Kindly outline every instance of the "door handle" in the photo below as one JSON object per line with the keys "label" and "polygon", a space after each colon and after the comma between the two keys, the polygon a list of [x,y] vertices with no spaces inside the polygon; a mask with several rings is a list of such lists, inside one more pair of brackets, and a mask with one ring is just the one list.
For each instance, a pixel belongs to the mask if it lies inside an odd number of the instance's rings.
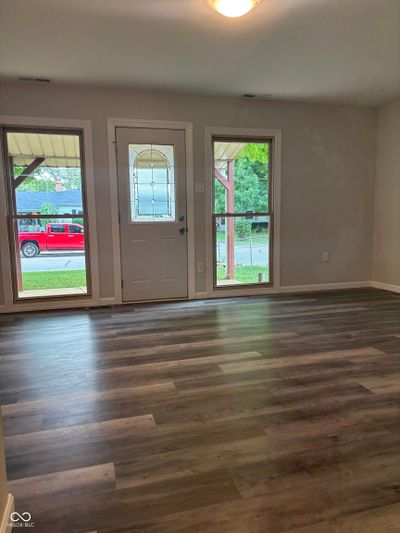
{"label": "door handle", "polygon": [[182,228],[179,228],[179,231],[182,236],[186,231],[187,233],[188,229],[184,227],[180,227]]}

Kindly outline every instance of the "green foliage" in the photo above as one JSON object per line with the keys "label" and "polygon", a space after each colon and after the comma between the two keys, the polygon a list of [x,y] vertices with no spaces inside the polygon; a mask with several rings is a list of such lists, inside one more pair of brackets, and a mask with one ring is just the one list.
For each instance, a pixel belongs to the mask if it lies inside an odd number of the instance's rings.
{"label": "green foliage", "polygon": [[218,213],[222,213],[226,212],[226,208],[225,206],[226,202],[225,197],[225,189],[221,183],[217,180],[216,179],[214,180],[215,186],[215,212]]}
{"label": "green foliage", "polygon": [[[47,214],[51,214],[53,215],[58,213],[56,206],[51,202],[44,202],[41,206],[40,210],[40,214],[46,215]],[[44,227],[53,220],[51,219],[45,218],[41,218],[40,221],[42,226]]]}
{"label": "green foliage", "polygon": [[[33,175],[28,176],[18,188],[18,191],[39,192],[55,192],[55,181],[59,179],[62,183],[64,190],[81,190],[81,172],[80,168],[66,168],[62,167],[56,168],[48,167],[39,167],[34,173]],[[14,166],[14,176],[18,177],[26,167]]]}
{"label": "green foliage", "polygon": [[269,149],[269,145],[265,143],[247,143],[238,155],[236,159],[237,160],[245,158],[252,162],[257,161],[263,164],[263,165],[267,165],[268,161]]}
{"label": "green foliage", "polygon": [[49,179],[38,179],[35,175],[31,175],[24,180],[22,184],[18,187],[17,191],[38,192],[55,192],[55,184],[53,180]]}
{"label": "green foliage", "polygon": [[240,238],[246,238],[250,236],[251,234],[251,221],[244,219],[237,218],[235,221],[235,234]]}

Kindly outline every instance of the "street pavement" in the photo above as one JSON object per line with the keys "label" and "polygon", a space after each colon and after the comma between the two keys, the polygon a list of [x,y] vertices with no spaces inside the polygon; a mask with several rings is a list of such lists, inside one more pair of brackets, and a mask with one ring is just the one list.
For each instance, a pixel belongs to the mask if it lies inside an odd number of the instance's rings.
{"label": "street pavement", "polygon": [[75,253],[64,253],[50,254],[52,253],[41,254],[33,258],[26,258],[21,255],[21,264],[22,272],[58,271],[73,270],[80,270],[85,269],[85,257],[83,252]]}

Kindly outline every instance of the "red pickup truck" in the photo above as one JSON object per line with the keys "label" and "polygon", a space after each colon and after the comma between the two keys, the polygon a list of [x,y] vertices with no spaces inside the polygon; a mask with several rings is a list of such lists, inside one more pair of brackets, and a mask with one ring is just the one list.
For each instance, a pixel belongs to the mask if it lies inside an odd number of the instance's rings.
{"label": "red pickup truck", "polygon": [[25,257],[31,258],[36,256],[42,251],[67,250],[82,250],[85,248],[84,227],[78,224],[48,223],[44,232],[19,232],[19,242],[22,253]]}

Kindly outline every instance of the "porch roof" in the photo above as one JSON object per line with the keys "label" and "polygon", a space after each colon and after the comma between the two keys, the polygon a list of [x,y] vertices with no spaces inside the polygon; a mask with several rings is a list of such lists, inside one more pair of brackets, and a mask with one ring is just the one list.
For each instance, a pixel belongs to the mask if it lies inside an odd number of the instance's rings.
{"label": "porch roof", "polygon": [[57,134],[30,132],[8,132],[7,136],[8,150],[9,154],[13,159],[14,165],[21,166],[28,166],[35,158],[45,158],[41,165],[43,167],[80,167],[80,144],[78,134],[63,133]]}

